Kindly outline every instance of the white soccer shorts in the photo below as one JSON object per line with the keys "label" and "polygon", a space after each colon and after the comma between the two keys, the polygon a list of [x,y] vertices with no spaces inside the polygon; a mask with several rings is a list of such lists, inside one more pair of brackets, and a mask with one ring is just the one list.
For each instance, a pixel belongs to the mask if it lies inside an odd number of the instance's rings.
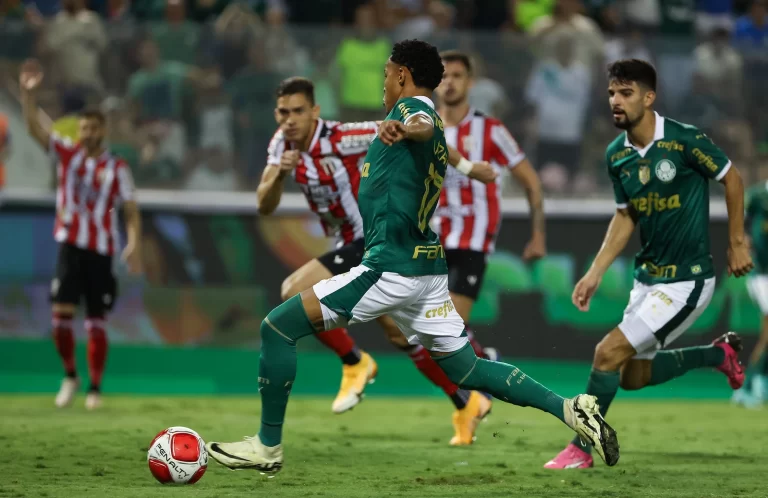
{"label": "white soccer shorts", "polygon": [[360,264],[347,272],[319,282],[312,287],[320,302],[326,331],[351,324],[371,321],[383,315],[390,315],[411,344],[420,344],[430,351],[441,352],[452,352],[461,349],[467,342],[463,320],[455,309],[449,295],[447,275],[433,275],[409,277],[390,272],[378,272]]}
{"label": "white soccer shorts", "polygon": [[715,290],[715,277],[706,280],[686,281],[649,285],[636,281],[630,295],[630,299],[619,328],[637,352],[635,359],[653,359],[657,351],[670,344],[687,330],[703,312],[711,300]]}
{"label": "white soccer shorts", "polygon": [[749,295],[753,302],[757,305],[764,316],[768,316],[768,275],[755,275],[747,278],[747,288]]}

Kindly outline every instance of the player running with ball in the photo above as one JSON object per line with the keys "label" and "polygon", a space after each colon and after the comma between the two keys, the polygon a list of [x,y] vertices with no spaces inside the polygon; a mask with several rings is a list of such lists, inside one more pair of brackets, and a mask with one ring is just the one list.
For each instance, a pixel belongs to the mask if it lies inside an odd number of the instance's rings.
{"label": "player running with ball", "polygon": [[[715,368],[725,374],[732,389],[738,389],[743,384],[744,374],[738,358],[742,340],[731,331],[705,346],[661,351],[689,328],[710,303],[715,287],[714,270],[709,245],[709,180],[715,180],[724,183],[729,221],[728,273],[737,277],[745,276],[753,266],[744,232],[744,189],[739,173],[722,151],[698,128],[662,117],[653,110],[656,93],[656,71],[649,63],[634,59],[617,61],[609,66],[609,98],[615,126],[625,131],[609,145],[606,152],[607,171],[613,183],[617,210],[608,228],[603,244],[590,269],[575,287],[572,298],[574,305],[586,312],[603,275],[627,244],[636,226],[640,226],[641,248],[635,259],[635,282],[622,322],[597,345],[586,392],[597,397],[601,414],[605,415],[619,387],[632,390],[665,383],[695,368]],[[593,466],[590,448],[577,438],[544,467],[552,469],[588,468]]]}
{"label": "player running with ball", "polygon": [[366,322],[388,314],[412,343],[419,343],[426,348],[451,380],[463,388],[486,392],[501,400],[521,406],[532,406],[552,414],[594,445],[610,466],[619,460],[619,448],[615,433],[598,413],[595,397],[584,395],[565,400],[511,365],[478,358],[469,344],[463,321],[450,300],[445,252],[429,223],[437,205],[449,160],[443,123],[429,98],[443,77],[443,65],[436,48],[422,41],[408,40],[396,44],[385,67],[384,103],[388,113],[366,155],[361,173],[359,201],[365,235],[365,250],[362,263],[348,272],[320,282],[271,311],[261,324],[262,349],[260,362],[259,387],[262,402],[261,429],[257,435],[235,443],[210,442],[207,446],[210,455],[225,466],[234,469],[248,468],[277,473],[283,465],[282,429],[289,396],[296,374],[296,341],[303,337],[356,322]]}

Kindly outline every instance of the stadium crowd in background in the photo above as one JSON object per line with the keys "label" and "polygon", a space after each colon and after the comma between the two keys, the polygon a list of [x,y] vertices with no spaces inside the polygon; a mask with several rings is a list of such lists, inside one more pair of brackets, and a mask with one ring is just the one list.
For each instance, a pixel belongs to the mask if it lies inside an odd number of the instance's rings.
{"label": "stadium crowd in background", "polygon": [[434,42],[441,50],[459,48],[475,55],[476,79],[471,95],[472,106],[501,119],[529,152],[549,193],[590,194],[606,190],[603,150],[616,133],[605,119],[592,119],[606,114],[604,65],[621,57],[636,57],[652,61],[661,73],[659,109],[702,127],[741,165],[748,182],[763,177],[760,170],[768,164],[768,41],[768,0],[251,0],[237,3],[227,0],[0,0],[0,74],[9,75],[1,84],[13,86],[20,62],[29,57],[39,58],[48,72],[40,99],[58,134],[76,139],[75,115],[86,107],[99,107],[109,116],[109,146],[130,163],[139,187],[224,191],[254,188],[265,164],[267,144],[276,126],[273,117],[274,92],[280,79],[303,75],[315,81],[317,99],[325,119],[356,120],[381,118],[382,65],[393,40],[416,36]]}

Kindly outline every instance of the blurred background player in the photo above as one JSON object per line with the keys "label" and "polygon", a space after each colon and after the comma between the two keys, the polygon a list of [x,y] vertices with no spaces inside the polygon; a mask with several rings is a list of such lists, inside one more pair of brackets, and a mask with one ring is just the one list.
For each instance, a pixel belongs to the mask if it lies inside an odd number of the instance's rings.
{"label": "blurred background player", "polygon": [[[469,94],[473,84],[473,70],[470,57],[461,51],[445,51],[441,55],[445,70],[443,80],[437,91],[439,98],[438,112],[445,124],[446,143],[471,161],[484,161],[490,163],[500,174],[502,166],[510,168],[514,179],[525,191],[530,208],[532,235],[523,252],[523,257],[527,262],[538,259],[546,255],[545,222],[541,184],[532,165],[504,125],[497,119],[487,116],[469,105]],[[501,222],[501,176],[495,182],[484,184],[462,175],[454,168],[448,168],[435,217],[432,222],[445,250],[449,274],[449,290],[454,305],[466,324],[470,323],[471,311],[481,289],[488,256],[494,252],[496,238]],[[496,351],[488,347],[484,351],[468,328],[469,337],[477,356],[497,359]]]}
{"label": "blurred background player", "polygon": [[753,261],[756,267],[747,279],[747,289],[751,298],[759,308],[762,315],[761,334],[751,354],[743,387],[733,394],[733,402],[749,407],[758,407],[763,403],[768,393],[768,359],[766,353],[766,345],[768,341],[768,182],[762,182],[748,189],[746,197],[746,223],[751,237]]}
{"label": "blurred background player", "polygon": [[[300,187],[310,207],[319,217],[326,235],[338,238],[337,249],[310,261],[296,271],[283,282],[280,294],[285,301],[322,280],[345,273],[362,262],[364,249],[363,227],[357,201],[360,178],[359,166],[378,130],[377,122],[342,123],[319,119],[320,108],[315,102],[313,82],[305,78],[288,78],[278,87],[275,114],[279,127],[269,146],[267,164],[257,191],[259,210],[262,215],[272,214],[280,202],[284,179],[290,175]],[[460,389],[450,381],[420,344],[411,345],[388,315],[378,319],[391,343],[407,353],[421,372],[448,395],[456,408],[453,418],[455,434],[451,441],[453,445],[471,444],[477,423],[490,411],[490,401],[478,393]],[[360,350],[343,327],[315,334],[321,342],[336,352],[343,364],[341,388],[332,404],[332,411],[337,414],[350,410],[361,401],[365,387],[376,379],[377,365],[370,355]],[[469,164],[470,174],[487,182],[495,179],[496,173],[487,163]],[[461,158],[454,150],[450,159],[457,164]]]}
{"label": "blurred background player", "polygon": [[53,236],[60,245],[55,275],[51,283],[53,337],[66,373],[55,401],[58,407],[69,406],[80,386],[75,361],[75,345],[72,321],[77,306],[84,297],[87,311],[85,326],[89,337],[87,350],[90,382],[86,403],[88,410],[101,406],[101,382],[107,356],[106,315],[114,305],[117,294],[117,282],[113,274],[113,254],[121,247],[118,226],[118,207],[123,206],[128,239],[122,255],[132,273],[141,272],[141,235],[140,216],[134,196],[134,186],[129,167],[123,160],[114,156],[104,147],[105,117],[100,111],[85,111],[79,121],[79,142],[75,143],[52,136],[39,122],[36,93],[43,79],[43,72],[36,61],[27,61],[22,68],[20,76],[23,110],[30,134],[55,157],[57,172],[56,218]]}
{"label": "blurred background player", "polygon": [[[737,277],[745,276],[753,267],[744,233],[744,190],[740,174],[725,154],[702,132],[695,127],[662,117],[653,110],[656,94],[656,71],[650,63],[636,59],[613,62],[608,71],[610,104],[615,127],[624,130],[607,148],[605,158],[614,189],[616,212],[609,226],[602,246],[586,275],[577,283],[572,295],[573,304],[582,311],[588,311],[590,302],[606,271],[626,246],[637,224],[640,228],[641,249],[635,258],[635,282],[621,323],[597,344],[586,392],[597,397],[601,413],[605,415],[620,386],[627,391],[665,383],[695,368],[715,368],[725,374],[732,389],[739,389],[745,376],[737,356],[743,345],[737,333],[729,332],[706,346],[661,351],[686,331],[705,310],[714,295],[715,279],[709,244],[709,179],[724,183],[729,225],[728,273]],[[545,464],[546,469],[569,469],[593,467],[591,449],[576,437],[560,454]]]}

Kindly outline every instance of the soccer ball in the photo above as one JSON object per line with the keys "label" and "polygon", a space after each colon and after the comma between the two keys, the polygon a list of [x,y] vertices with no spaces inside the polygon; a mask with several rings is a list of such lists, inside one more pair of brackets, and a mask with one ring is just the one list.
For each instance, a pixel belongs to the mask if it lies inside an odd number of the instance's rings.
{"label": "soccer ball", "polygon": [[157,434],[150,445],[147,456],[149,468],[152,474],[161,484],[193,484],[201,478],[207,469],[208,455],[204,441],[194,430],[184,427],[170,427]]}

